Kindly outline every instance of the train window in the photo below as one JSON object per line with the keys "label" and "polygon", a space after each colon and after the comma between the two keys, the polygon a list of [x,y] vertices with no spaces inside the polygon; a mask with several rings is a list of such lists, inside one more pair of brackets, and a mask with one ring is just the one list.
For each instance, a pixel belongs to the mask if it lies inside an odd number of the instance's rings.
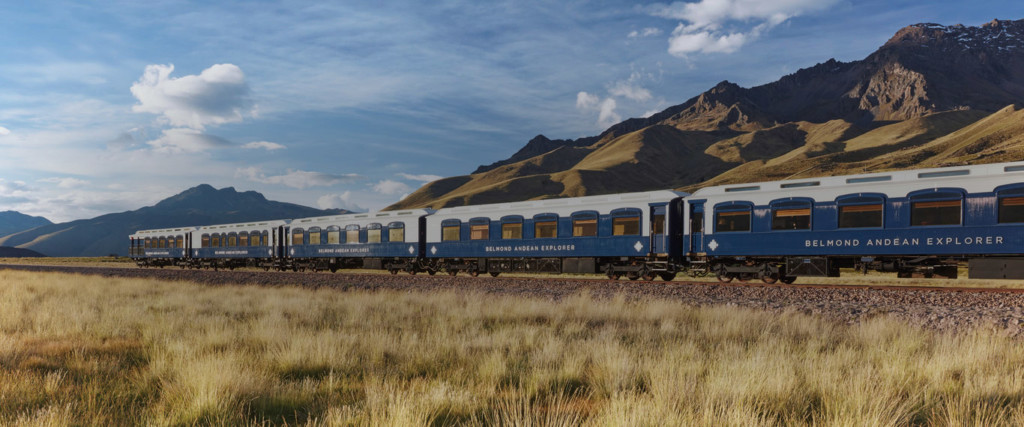
{"label": "train window", "polygon": [[631,218],[613,218],[613,235],[617,236],[632,235],[640,235],[640,217],[633,217]]}
{"label": "train window", "polygon": [[442,221],[442,241],[456,241],[461,240],[460,230],[461,228],[461,224],[459,220],[451,219]]}
{"label": "train window", "polygon": [[184,240],[182,236],[178,236],[176,240],[176,247],[179,248],[184,248]]}
{"label": "train window", "polygon": [[883,206],[880,202],[879,204],[855,205],[839,206],[839,217],[838,224],[839,228],[859,228],[882,227],[883,221]]}
{"label": "train window", "polygon": [[292,245],[304,245],[304,230],[301,228],[292,229]]}
{"label": "train window", "polygon": [[1024,197],[1001,197],[999,200],[998,223],[1020,223],[1024,222]]}
{"label": "train window", "polygon": [[367,243],[380,243],[381,241],[382,228],[380,224],[375,223],[367,225]]}
{"label": "train window", "polygon": [[796,200],[789,200],[771,203],[772,219],[772,230],[805,230],[811,228],[811,218],[812,204],[810,201]]}
{"label": "train window", "polygon": [[210,247],[210,235],[204,233],[201,237],[201,247]]}
{"label": "train window", "polygon": [[502,239],[522,239],[523,221],[523,216],[513,215],[511,216],[506,216],[501,218],[501,223]]}
{"label": "train window", "polygon": [[596,212],[585,212],[583,213],[574,213],[572,216],[572,229],[574,237],[591,237],[599,235],[597,226],[598,218]]}
{"label": "train window", "polygon": [[[639,209],[631,208],[629,209],[619,209],[611,212],[613,219],[613,236],[634,235],[641,235],[641,228],[640,226],[642,213]],[[662,221],[665,218],[662,215]]]}
{"label": "train window", "polygon": [[340,227],[336,226],[330,226],[326,228],[327,232],[327,244],[340,244]]}
{"label": "train window", "polygon": [[172,248],[172,249],[176,247],[175,242],[176,244],[176,240],[174,237],[170,237],[168,240],[168,248]]}
{"label": "train window", "polygon": [[878,228],[883,226],[883,216],[885,199],[883,195],[879,194],[860,194],[842,196],[836,199],[838,207],[838,228]]}
{"label": "train window", "polygon": [[405,232],[404,223],[400,222],[393,222],[388,225],[388,234],[390,242],[405,242]]}
{"label": "train window", "polygon": [[158,242],[159,246],[159,248],[166,248],[166,238],[160,238]]}
{"label": "train window", "polygon": [[961,224],[962,202],[963,195],[962,190],[927,190],[911,194],[909,198],[911,203],[911,213],[910,222],[911,226],[957,225]]}
{"label": "train window", "polygon": [[475,218],[470,220],[470,240],[489,240],[489,230],[490,220],[487,218]]}
{"label": "train window", "polygon": [[715,232],[738,232],[751,230],[751,206],[748,204],[730,204],[715,209]]}
{"label": "train window", "polygon": [[262,246],[270,246],[269,233],[270,232],[264,231],[262,234]]}
{"label": "train window", "polygon": [[349,225],[345,227],[346,233],[346,243],[354,244],[360,243],[360,229],[358,225]]}
{"label": "train window", "polygon": [[214,247],[220,247],[221,245],[221,240],[219,234],[215,234],[211,236],[211,246]]}
{"label": "train window", "polygon": [[502,239],[522,239],[522,223],[503,223],[502,226]]}
{"label": "train window", "polygon": [[144,248],[150,248],[151,246],[151,239],[149,238],[145,238],[144,243]]}
{"label": "train window", "polygon": [[558,216],[554,214],[541,214],[534,217],[535,238],[557,238],[557,230]]}
{"label": "train window", "polygon": [[317,245],[321,244],[321,231],[320,227],[312,227],[308,230],[309,236],[309,245]]}
{"label": "train window", "polygon": [[249,242],[249,235],[247,232],[243,232],[238,234],[238,246],[241,246],[246,247],[250,245]]}
{"label": "train window", "polygon": [[226,246],[230,247],[234,247],[237,246],[237,235],[234,233],[230,233],[227,238],[227,242]]}

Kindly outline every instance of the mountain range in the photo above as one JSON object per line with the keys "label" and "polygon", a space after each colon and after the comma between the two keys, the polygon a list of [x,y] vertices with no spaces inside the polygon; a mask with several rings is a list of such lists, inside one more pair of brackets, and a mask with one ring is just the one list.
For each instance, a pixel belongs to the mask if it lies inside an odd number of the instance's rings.
{"label": "mountain range", "polygon": [[52,224],[52,222],[43,217],[26,215],[15,211],[5,211],[0,213],[0,237],[40,226]]}
{"label": "mountain range", "polygon": [[337,209],[322,210],[294,204],[267,200],[262,194],[254,191],[239,192],[230,187],[217,190],[210,185],[202,184],[163,200],[152,206],[126,212],[109,214],[90,219],[77,220],[65,223],[44,225],[0,238],[0,245],[33,250],[49,256],[104,256],[112,254],[126,255],[128,251],[128,236],[138,230],[200,225],[233,223],[273,219],[309,217],[342,214],[349,211]]}
{"label": "mountain range", "polygon": [[760,86],[744,88],[725,80],[701,94],[649,117],[624,120],[594,137],[556,141],[539,134],[511,157],[476,169],[472,174],[433,181],[388,208],[440,207],[671,188],[689,191],[708,185],[954,165],[1024,160],[1024,21],[995,20],[977,27],[918,24],[899,29],[883,46],[860,61],[842,62],[831,59]]}

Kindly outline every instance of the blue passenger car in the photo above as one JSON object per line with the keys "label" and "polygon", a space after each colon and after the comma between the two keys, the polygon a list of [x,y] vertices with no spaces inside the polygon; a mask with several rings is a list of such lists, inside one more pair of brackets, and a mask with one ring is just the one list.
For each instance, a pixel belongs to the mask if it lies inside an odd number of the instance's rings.
{"label": "blue passenger car", "polygon": [[401,270],[412,272],[423,271],[419,261],[423,254],[421,240],[424,218],[433,211],[425,209],[414,209],[391,212],[376,212],[296,219],[291,222],[287,233],[289,237],[287,255],[294,268],[319,270],[326,269],[333,271],[343,268],[387,269],[393,272]]}
{"label": "blue passenger car", "polygon": [[[633,279],[660,275],[670,280],[682,250],[678,244],[682,229],[673,218],[679,218],[684,194],[671,191],[648,192],[447,208],[441,209],[426,219],[426,255],[436,270],[443,270],[453,275],[461,271],[474,275],[485,272],[495,276],[502,272],[565,272],[588,273],[603,272],[614,278],[625,275]],[[672,231],[676,231],[676,238],[672,239]]]}
{"label": "blue passenger car", "polygon": [[836,276],[840,267],[894,271],[906,277],[914,274],[956,276],[956,260],[982,257],[1015,256],[1024,252],[1024,162],[930,169],[710,187],[699,190],[687,199],[687,214],[690,221],[684,241],[690,259],[710,261],[712,271],[724,280],[758,278],[769,282],[801,275]]}
{"label": "blue passenger car", "polygon": [[130,256],[139,266],[151,266],[160,267],[172,265],[184,266],[187,258],[186,251],[188,239],[195,227],[179,227],[173,228],[146,230],[141,230],[129,236],[130,244]]}

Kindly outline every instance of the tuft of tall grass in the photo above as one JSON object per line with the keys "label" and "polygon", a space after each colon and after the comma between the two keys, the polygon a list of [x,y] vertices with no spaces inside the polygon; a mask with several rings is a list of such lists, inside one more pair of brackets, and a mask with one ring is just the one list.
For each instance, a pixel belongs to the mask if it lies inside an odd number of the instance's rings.
{"label": "tuft of tall grass", "polygon": [[234,424],[343,425],[850,425],[963,424],[1021,425],[1024,421],[1024,345],[985,331],[949,335],[913,328],[884,316],[854,325],[839,324],[793,312],[777,314],[732,307],[690,307],[667,301],[640,301],[579,295],[558,301],[466,293],[343,292],[282,287],[230,286],[206,287],[195,284],[0,270],[0,424],[31,425],[213,425]]}

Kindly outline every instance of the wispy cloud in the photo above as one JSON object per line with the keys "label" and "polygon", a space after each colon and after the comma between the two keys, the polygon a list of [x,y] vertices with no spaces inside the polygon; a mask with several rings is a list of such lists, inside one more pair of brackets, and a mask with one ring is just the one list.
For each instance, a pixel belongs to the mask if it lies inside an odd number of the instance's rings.
{"label": "wispy cloud", "polygon": [[396,175],[405,179],[414,181],[425,182],[429,182],[439,180],[444,178],[438,175],[424,174],[417,174],[397,173]]}
{"label": "wispy cloud", "polygon": [[174,128],[163,130],[161,137],[147,143],[155,150],[159,152],[170,153],[192,153],[205,151],[210,149],[227,147],[233,145],[224,138],[206,134],[198,130],[186,128]]}
{"label": "wispy cloud", "polygon": [[399,181],[386,179],[377,183],[372,186],[373,190],[384,195],[394,195],[408,193],[412,188],[408,185]]}
{"label": "wispy cloud", "polygon": [[235,176],[241,178],[260,183],[282,185],[293,188],[302,189],[319,186],[331,186],[344,183],[350,183],[364,178],[357,174],[345,174],[341,175],[310,171],[296,170],[289,169],[285,174],[279,175],[267,175],[258,167],[237,168]]}
{"label": "wispy cloud", "polygon": [[242,148],[249,149],[264,149],[270,151],[278,150],[287,148],[285,146],[277,143],[265,141],[260,141],[256,142],[252,142],[242,145]]}
{"label": "wispy cloud", "polygon": [[323,195],[317,199],[317,206],[322,209],[344,209],[355,212],[362,212],[367,210],[357,204],[352,200],[354,196],[351,191],[346,191],[342,193]]}
{"label": "wispy cloud", "polygon": [[5,136],[10,134],[11,132],[10,130],[4,127],[0,126],[0,136]]}
{"label": "wispy cloud", "polygon": [[629,33],[627,37],[631,39],[643,38],[661,35],[663,30],[653,27],[649,27],[641,30],[635,30]]}

